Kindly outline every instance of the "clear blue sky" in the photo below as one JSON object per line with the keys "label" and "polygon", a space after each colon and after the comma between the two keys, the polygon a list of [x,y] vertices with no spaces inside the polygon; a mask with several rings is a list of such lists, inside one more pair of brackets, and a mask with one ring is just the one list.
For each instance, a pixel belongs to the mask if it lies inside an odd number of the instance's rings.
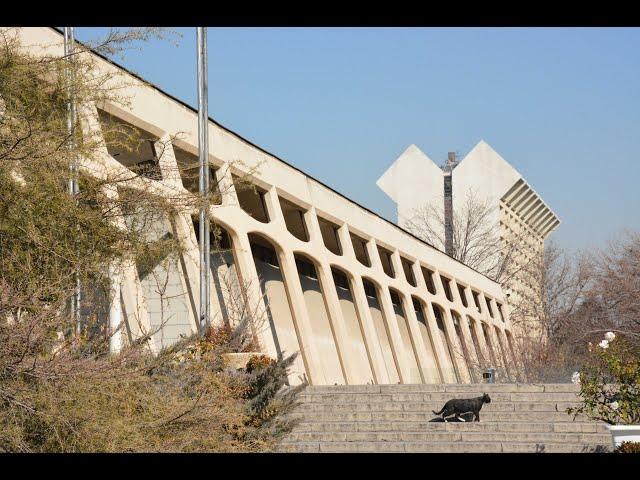
{"label": "clear blue sky", "polygon": [[[209,28],[209,106],[212,118],[388,219],[395,221],[395,204],[375,185],[375,181],[407,146],[414,143],[439,164],[449,150],[466,154],[481,138],[488,142],[527,179],[564,222],[552,236],[563,246],[575,248],[599,246],[622,228],[640,229],[640,29],[434,28]],[[161,88],[195,107],[196,103],[195,29],[176,29],[183,34],[178,46],[157,40],[116,60]],[[94,38],[103,29],[78,28],[78,39]]]}

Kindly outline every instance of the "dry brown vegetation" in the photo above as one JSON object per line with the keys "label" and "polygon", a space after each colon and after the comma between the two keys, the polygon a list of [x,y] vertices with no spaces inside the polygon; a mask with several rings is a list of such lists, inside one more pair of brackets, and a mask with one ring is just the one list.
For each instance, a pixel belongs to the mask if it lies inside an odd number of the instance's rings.
{"label": "dry brown vegetation", "polygon": [[[298,388],[286,388],[287,370],[294,358],[265,361],[254,360],[250,369],[228,369],[222,354],[253,343],[252,322],[260,320],[247,310],[225,332],[226,336],[204,335],[186,338],[157,355],[151,355],[147,342],[152,330],[137,338],[126,331],[124,349],[117,355],[109,353],[110,332],[106,318],[110,303],[109,270],[114,264],[134,261],[140,272],[180,253],[180,246],[172,237],[150,240],[145,231],[158,215],[173,215],[178,207],[198,206],[199,200],[175,198],[170,202],[159,197],[141,172],[101,176],[87,167],[99,154],[103,140],[82,127],[82,116],[71,135],[66,126],[66,103],[68,88],[72,85],[81,116],[82,106],[96,102],[127,103],[117,89],[106,88],[112,78],[95,77],[92,57],[78,53],[72,61],[57,56],[33,57],[21,52],[12,29],[0,30],[0,296],[0,451],[44,452],[189,451],[262,451],[271,449],[291,424],[282,416],[294,406]],[[133,40],[144,40],[151,32],[112,32],[100,45],[107,52],[114,53]],[[121,142],[121,148],[135,150],[143,139],[107,126],[103,127],[104,140]],[[79,324],[68,308],[78,279],[82,288],[82,320]],[[67,192],[70,166],[79,162],[79,193],[73,197]]]}

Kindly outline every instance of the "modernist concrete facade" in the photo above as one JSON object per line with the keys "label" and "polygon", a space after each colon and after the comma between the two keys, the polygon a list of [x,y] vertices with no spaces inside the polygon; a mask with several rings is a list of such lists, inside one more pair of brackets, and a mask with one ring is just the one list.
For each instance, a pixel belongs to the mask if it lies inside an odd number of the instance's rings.
{"label": "modernist concrete facade", "polygon": [[[273,357],[281,353],[301,352],[289,382],[298,383],[303,378],[315,385],[351,384],[448,383],[478,381],[478,364],[513,367],[514,355],[509,315],[501,285],[457,261],[211,120],[209,124],[210,163],[221,194],[221,202],[210,209],[210,220],[224,232],[225,251],[212,254],[211,300],[214,323],[228,320],[230,311],[248,304],[258,306],[267,319],[257,330],[263,352]],[[149,342],[154,351],[198,330],[199,259],[195,209],[177,206],[173,218],[160,218],[147,233],[154,239],[172,234],[184,247],[183,255],[144,274],[137,270],[134,262],[113,268],[113,297],[122,299],[111,306],[111,319],[122,320],[129,340],[160,326]],[[105,121],[126,122],[154,138],[148,145],[159,169],[155,176],[137,177],[128,188],[151,188],[155,194],[169,199],[193,194],[192,182],[183,175],[197,158],[197,112],[104,59],[97,58],[97,69],[125,74],[130,103],[127,109],[108,104],[79,106],[82,129],[99,135]],[[96,176],[128,171],[146,157],[136,157],[105,143],[98,158],[81,166]],[[20,28],[21,42],[33,52],[62,53],[62,34],[50,28]],[[236,177],[245,177],[248,172],[255,189],[240,189]],[[153,278],[163,278],[163,293],[154,288]],[[117,188],[106,193],[118,196]]]}
{"label": "modernist concrete facade", "polygon": [[[560,224],[558,217],[516,169],[512,166],[487,143],[482,140],[461,161],[450,161],[440,167],[415,145],[408,147],[378,180],[377,184],[397,205],[397,221],[400,226],[409,225],[424,207],[433,207],[431,211],[442,212],[446,209],[446,197],[451,199],[453,212],[463,212],[466,208],[465,203],[471,194],[478,203],[485,204],[490,208],[486,220],[491,230],[495,232],[491,237],[502,243],[502,249],[513,264],[510,268],[515,273],[506,280],[503,286],[509,305],[515,307],[526,298],[538,298],[540,294],[532,280],[530,265],[533,257],[539,257],[544,253],[544,241]],[[431,227],[444,230],[437,238],[446,238],[444,221]],[[449,180],[450,194],[446,192],[445,180]],[[435,244],[439,249],[446,250],[445,244]],[[511,248],[508,242],[517,242],[516,248]],[[479,268],[489,266],[481,264]]]}

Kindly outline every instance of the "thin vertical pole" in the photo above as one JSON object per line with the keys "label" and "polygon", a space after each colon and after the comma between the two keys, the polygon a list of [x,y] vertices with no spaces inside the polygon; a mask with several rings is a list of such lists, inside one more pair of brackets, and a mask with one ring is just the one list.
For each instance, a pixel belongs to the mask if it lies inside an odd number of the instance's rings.
{"label": "thin vertical pole", "polygon": [[109,349],[110,353],[115,354],[119,353],[122,347],[122,315],[121,290],[121,273],[115,265],[110,265],[109,269],[110,289],[109,325],[108,334],[109,332]]}
{"label": "thin vertical pole", "polygon": [[199,235],[200,241],[200,326],[201,331],[209,324],[210,316],[210,245],[209,204],[209,174],[208,151],[208,91],[207,78],[208,74],[207,57],[207,32],[205,27],[197,27],[197,45],[198,109],[199,161],[200,165],[199,174],[199,192],[203,203],[200,210]]}
{"label": "thin vertical pole", "polygon": [[[66,74],[67,88],[67,127],[69,135],[69,148],[72,152],[75,148],[76,103],[75,101],[74,82],[74,69],[70,67],[73,61],[75,43],[74,34],[74,27],[64,27],[64,53],[67,64]],[[80,313],[80,282],[78,273],[76,271],[75,280],[75,290],[71,302],[71,312],[76,324],[76,333],[79,334],[81,330]],[[70,174],[68,184],[68,190],[69,194],[75,197],[79,191],[77,176],[77,167],[76,160],[72,159],[70,163]]]}

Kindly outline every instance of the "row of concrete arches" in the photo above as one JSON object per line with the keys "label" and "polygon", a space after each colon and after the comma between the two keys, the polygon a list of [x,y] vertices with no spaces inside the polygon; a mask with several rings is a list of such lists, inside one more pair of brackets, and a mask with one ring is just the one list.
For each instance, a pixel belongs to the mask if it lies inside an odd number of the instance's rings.
{"label": "row of concrete arches", "polygon": [[[436,303],[413,295],[408,296],[393,288],[389,288],[395,318],[387,318],[381,305],[382,285],[369,277],[356,277],[337,265],[330,264],[330,277],[318,273],[322,263],[306,252],[293,251],[297,279],[285,278],[280,266],[285,257],[284,250],[276,240],[261,232],[254,231],[247,234],[266,307],[266,315],[277,352],[284,355],[297,351],[301,351],[289,380],[296,383],[308,376],[309,368],[303,345],[312,340],[318,353],[325,382],[331,384],[359,383],[375,383],[370,348],[367,342],[358,305],[354,298],[355,283],[360,281],[366,295],[366,304],[375,328],[375,341],[379,342],[389,383],[400,383],[398,355],[405,355],[409,371],[404,376],[404,383],[442,382],[478,380],[479,369],[485,364],[499,365],[499,357],[505,367],[507,355],[503,345],[495,346],[487,330],[494,327],[479,321],[483,328],[480,332],[491,353],[484,360],[476,328],[471,324],[476,321],[469,316],[465,319],[453,310],[449,310],[455,319],[455,332],[447,332],[444,320],[444,308]],[[225,249],[215,254],[223,258],[224,266],[218,262],[212,262],[214,282],[220,284],[221,268],[236,278],[241,278],[234,266],[234,244],[238,244],[238,234],[228,225],[218,225],[228,239]],[[304,333],[296,321],[291,302],[291,280],[299,283],[311,326],[311,338],[303,339]],[[338,347],[335,327],[332,323],[327,306],[327,293],[337,297],[344,324],[342,328],[343,336]],[[459,327],[460,321],[469,321],[474,337],[474,342],[466,342]],[[427,366],[420,367],[417,359],[416,342],[422,342],[428,357]],[[412,335],[406,308],[413,308],[418,322],[418,335]],[[396,321],[400,335],[400,345],[393,345],[388,324]],[[429,314],[435,319],[436,328],[430,328]],[[502,352],[500,357],[494,354],[494,347]],[[456,361],[456,356],[463,358],[463,362]]]}

